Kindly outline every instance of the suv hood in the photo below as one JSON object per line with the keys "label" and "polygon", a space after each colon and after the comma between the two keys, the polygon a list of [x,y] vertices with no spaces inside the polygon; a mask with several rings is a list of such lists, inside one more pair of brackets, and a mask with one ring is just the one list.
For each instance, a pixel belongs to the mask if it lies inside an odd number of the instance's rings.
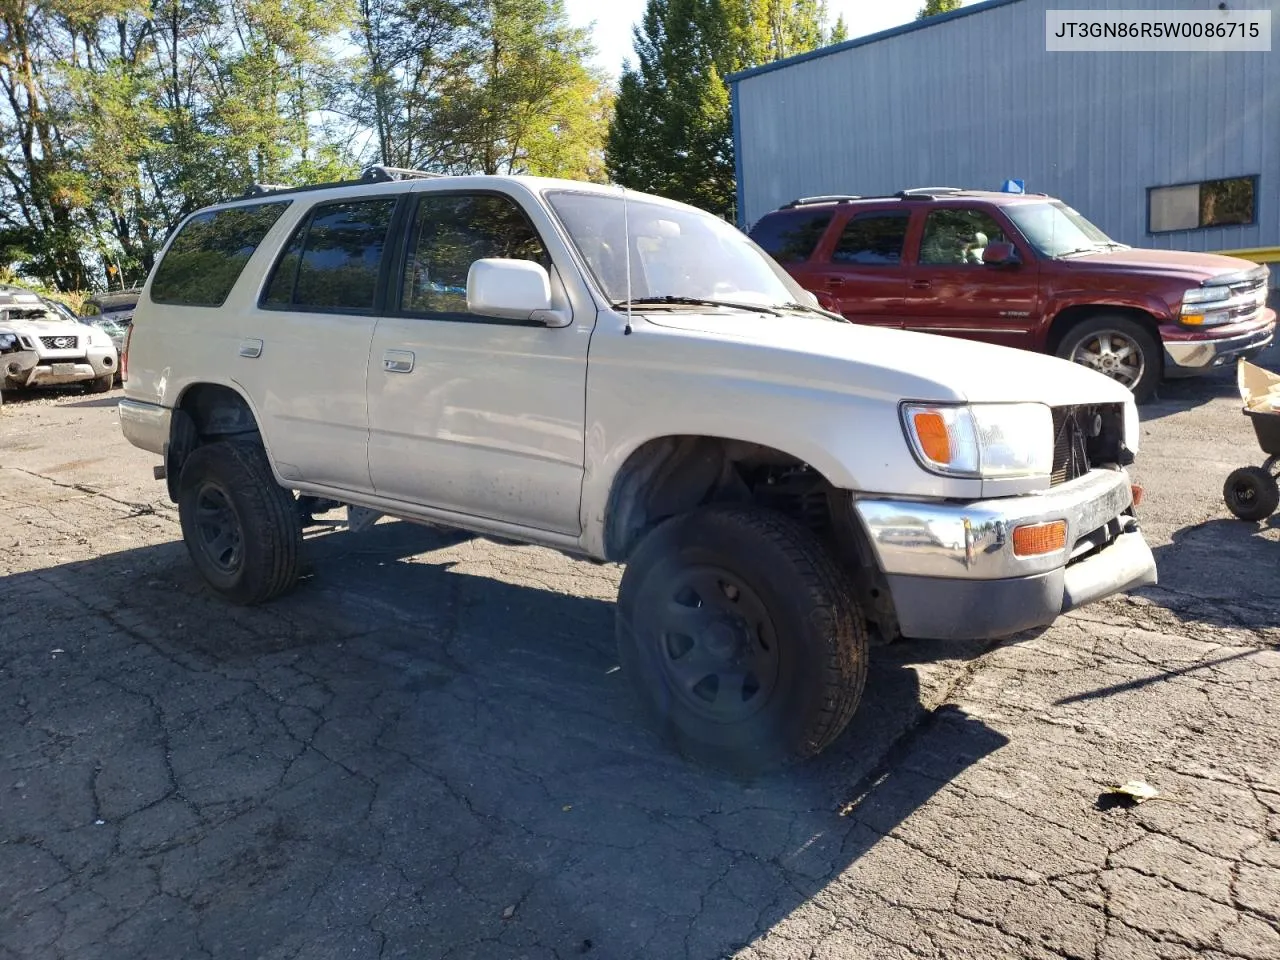
{"label": "suv hood", "polygon": [[1163,250],[1139,249],[1103,251],[1070,257],[1057,262],[1077,268],[1100,269],[1110,272],[1135,272],[1184,279],[1199,283],[1221,277],[1244,274],[1260,269],[1257,264],[1237,258],[1213,254]]}
{"label": "suv hood", "polygon": [[735,356],[733,362],[746,374],[769,380],[821,386],[836,392],[877,395],[895,400],[997,402],[1037,401],[1053,406],[1093,403],[1122,403],[1132,398],[1127,388],[1097,372],[1068,361],[1023,350],[934,335],[844,323],[796,314],[779,317],[746,314],[708,314],[679,311],[646,312],[645,319],[661,328],[740,345],[751,354]]}
{"label": "suv hood", "polygon": [[88,335],[90,329],[85,325],[54,317],[37,319],[33,318],[20,318],[0,320],[0,322],[7,330],[39,336],[70,336],[83,337]]}

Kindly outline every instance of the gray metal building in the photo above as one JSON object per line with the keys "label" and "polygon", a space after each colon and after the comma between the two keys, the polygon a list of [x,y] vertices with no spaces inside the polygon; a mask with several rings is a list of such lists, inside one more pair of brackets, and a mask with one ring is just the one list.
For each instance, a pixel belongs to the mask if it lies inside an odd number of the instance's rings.
{"label": "gray metal building", "polygon": [[[1142,247],[1233,252],[1260,261],[1280,261],[1280,46],[1272,52],[1046,52],[1046,10],[1220,10],[1219,0],[989,0],[947,14],[730,76],[738,170],[739,225],[747,228],[765,213],[797,197],[825,194],[883,194],[918,185],[999,189],[1007,179],[1023,180],[1027,191],[1059,196],[1120,241]],[[1248,8],[1272,10],[1273,30],[1280,0],[1247,0]],[[1205,197],[1231,196],[1225,218]]]}

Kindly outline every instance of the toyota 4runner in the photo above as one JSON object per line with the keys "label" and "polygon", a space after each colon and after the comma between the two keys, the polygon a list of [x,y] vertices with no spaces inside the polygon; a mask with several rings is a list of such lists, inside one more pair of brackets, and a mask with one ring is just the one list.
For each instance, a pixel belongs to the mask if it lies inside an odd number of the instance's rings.
{"label": "toyota 4runner", "polygon": [[889,197],[830,196],[800,199],[758,220],[750,235],[825,305],[855,322],[965,338],[1055,354],[1098,370],[1130,388],[1139,402],[1151,396],[1163,377],[1193,376],[1257,354],[1273,341],[1276,313],[1267,307],[1269,268],[1231,257],[1175,251],[1135,249],[1116,242],[1066,204],[1050,197],[921,187]]}
{"label": "toyota 4runner", "polygon": [[1154,559],[1137,526],[1127,466],[1139,444],[1133,398],[1115,381],[1060,359],[851,324],[823,310],[747,237],[713,216],[678,203],[590,184],[517,177],[411,177],[377,168],[358,183],[266,192],[194,213],[175,233],[145,286],[129,336],[120,422],[129,441],[158,455],[193,563],[214,590],[236,604],[267,601],[294,586],[301,548],[299,496],[546,546],[599,561],[625,563],[616,615],[620,658],[655,722],[689,753],[752,768],[818,753],[853,715],[865,680],[869,623],[887,637],[992,638],[1047,624],[1066,610],[1155,580]]}

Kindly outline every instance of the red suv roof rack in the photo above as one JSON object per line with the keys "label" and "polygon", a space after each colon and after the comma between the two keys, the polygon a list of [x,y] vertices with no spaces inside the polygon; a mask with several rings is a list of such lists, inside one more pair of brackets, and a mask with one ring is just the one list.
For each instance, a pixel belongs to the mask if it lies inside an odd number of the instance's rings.
{"label": "red suv roof rack", "polygon": [[826,203],[844,203],[864,199],[858,195],[823,195],[796,199],[784,205],[778,209],[791,209],[802,206]]}

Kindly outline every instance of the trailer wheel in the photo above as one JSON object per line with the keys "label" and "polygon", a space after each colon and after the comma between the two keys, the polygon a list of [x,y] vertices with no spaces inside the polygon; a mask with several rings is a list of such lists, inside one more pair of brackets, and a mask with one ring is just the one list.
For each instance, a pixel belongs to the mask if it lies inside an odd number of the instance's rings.
{"label": "trailer wheel", "polygon": [[838,736],[855,712],[865,683],[868,644],[865,622],[837,561],[810,531],[784,516],[756,506],[708,506],[665,522],[644,538],[625,569],[618,600],[617,631],[621,662],[651,717],[681,751],[703,761],[744,773],[754,773],[817,754]]}
{"label": "trailer wheel", "polygon": [[1251,466],[1235,469],[1228,477],[1224,485],[1223,498],[1230,512],[1241,520],[1256,522],[1269,518],[1280,505],[1280,487],[1270,472],[1259,467]]}

